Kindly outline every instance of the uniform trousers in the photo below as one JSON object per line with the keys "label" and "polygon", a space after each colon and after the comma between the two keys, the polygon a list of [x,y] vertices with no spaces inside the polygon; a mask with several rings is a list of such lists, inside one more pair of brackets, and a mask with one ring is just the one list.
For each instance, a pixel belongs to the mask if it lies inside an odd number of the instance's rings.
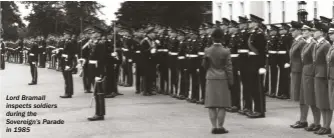
{"label": "uniform trousers", "polygon": [[167,62],[169,62],[170,78],[170,94],[176,95],[178,92],[178,73],[177,69],[178,71],[177,67],[175,63],[177,62],[177,56],[171,55],[169,57],[169,61]]}
{"label": "uniform trousers", "polygon": [[40,61],[39,64],[40,67],[45,67],[46,56],[44,51],[43,53],[40,53],[39,56]]}
{"label": "uniform trousers", "polygon": [[4,53],[1,53],[0,56],[0,67],[1,69],[5,69],[5,58]]}
{"label": "uniform trousers", "polygon": [[279,95],[284,95],[290,97],[289,84],[290,86],[290,77],[289,72],[290,72],[289,68],[285,68],[284,66],[286,62],[285,63],[284,57],[285,59],[285,55],[278,55],[278,65],[280,72],[279,76],[278,89],[278,95],[281,96]]}
{"label": "uniform trousers", "polygon": [[94,72],[95,74],[96,66],[93,64],[87,64],[86,66],[88,67],[84,67],[83,71],[83,75],[84,83],[85,90],[89,91],[91,90],[91,86],[94,86],[95,81],[95,77]]}
{"label": "uniform trousers", "polygon": [[104,85],[105,91],[104,91],[106,95],[109,95],[113,93],[113,92],[118,93],[117,82],[115,72],[115,65],[113,64],[108,64],[106,67],[106,77]]}
{"label": "uniform trousers", "polygon": [[30,67],[30,70],[32,78],[32,82],[35,83],[37,83],[38,74],[37,69],[37,65],[36,64],[38,63],[34,62],[35,63],[31,62],[29,63]]}
{"label": "uniform trousers", "polygon": [[95,114],[99,116],[104,116],[105,114],[105,97],[103,84],[104,82],[102,81],[100,82],[96,82],[94,83],[95,87],[94,92],[94,97],[96,106],[95,111],[96,113]]}
{"label": "uniform trousers", "polygon": [[73,80],[72,71],[70,70],[65,70],[62,72],[65,82],[65,95],[69,95],[67,96],[73,95],[73,90],[74,92],[73,87]]}
{"label": "uniform trousers", "polygon": [[168,75],[169,77],[168,65],[167,56],[163,56],[159,57],[160,59],[160,63],[158,69],[159,69],[160,79],[159,77],[160,81],[159,79],[160,85],[159,83],[160,87],[160,90],[163,92],[168,92],[169,86],[168,77],[169,79]]}
{"label": "uniform trousers", "polygon": [[190,58],[189,61],[190,65],[189,63],[188,76],[189,74],[188,78],[190,78],[189,81],[189,88],[191,92],[191,99],[194,99],[198,101],[200,100],[199,97],[200,88],[199,85],[199,65],[201,64],[199,58],[197,57],[195,58]]}
{"label": "uniform trousers", "polygon": [[275,54],[269,54],[269,75],[268,73],[269,77],[269,87],[268,91],[270,95],[271,94],[276,95],[277,89],[277,84],[278,80],[277,82],[278,76],[278,69],[277,64],[278,66],[277,60],[278,62],[278,56]]}
{"label": "uniform trousers", "polygon": [[248,59],[248,55],[246,54],[240,54],[239,56],[240,66],[240,70],[241,80],[243,88],[242,90],[243,96],[243,109],[247,109],[251,110],[252,108],[251,94],[250,90],[255,86],[250,85],[250,84],[254,78],[251,78],[250,74],[249,73],[249,68],[248,64],[249,60]]}
{"label": "uniform trousers", "polygon": [[251,98],[254,104],[254,111],[257,112],[264,114],[266,110],[265,93],[264,95],[263,86],[263,76],[259,74],[260,65],[259,65],[258,61],[261,61],[261,58],[263,57],[256,55],[252,56],[249,56],[248,60],[249,65],[248,63],[249,68],[247,72],[246,70],[246,77],[249,79],[246,79],[246,81],[245,90],[251,94]]}
{"label": "uniform trousers", "polygon": [[239,70],[238,63],[238,57],[232,57],[233,74],[233,80],[234,82],[232,86],[230,92],[231,90],[231,94],[232,106],[238,107],[240,110],[241,106],[241,100],[240,102],[241,96],[240,81],[238,71]]}

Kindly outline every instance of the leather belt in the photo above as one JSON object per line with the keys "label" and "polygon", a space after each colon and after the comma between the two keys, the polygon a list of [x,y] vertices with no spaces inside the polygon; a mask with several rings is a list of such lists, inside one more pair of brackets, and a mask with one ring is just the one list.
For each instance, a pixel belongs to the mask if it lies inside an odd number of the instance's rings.
{"label": "leather belt", "polygon": [[34,56],[34,54],[30,53],[29,56]]}
{"label": "leather belt", "polygon": [[173,55],[179,55],[175,52],[171,52],[168,54]]}
{"label": "leather belt", "polygon": [[61,50],[63,50],[63,48],[58,48]]}
{"label": "leather belt", "polygon": [[39,48],[44,48],[41,46],[39,46]]}
{"label": "leather belt", "polygon": [[124,48],[121,49],[124,51],[130,51],[128,49]]}
{"label": "leather belt", "polygon": [[199,55],[205,55],[205,53],[203,52],[198,52]]}
{"label": "leather belt", "polygon": [[238,57],[240,55],[238,54],[231,54],[231,57]]}
{"label": "leather belt", "polygon": [[288,52],[284,51],[278,51],[278,54],[286,54]]}
{"label": "leather belt", "polygon": [[269,50],[268,53],[271,54],[276,54],[278,52],[276,51]]}
{"label": "leather belt", "polygon": [[67,58],[69,56],[66,54],[62,54],[62,57]]}
{"label": "leather belt", "polygon": [[142,53],[139,51],[135,51],[135,53]]}
{"label": "leather belt", "polygon": [[248,52],[248,55],[258,55],[254,52]]}
{"label": "leather belt", "polygon": [[248,53],[250,51],[247,49],[240,49],[239,48],[238,53]]}

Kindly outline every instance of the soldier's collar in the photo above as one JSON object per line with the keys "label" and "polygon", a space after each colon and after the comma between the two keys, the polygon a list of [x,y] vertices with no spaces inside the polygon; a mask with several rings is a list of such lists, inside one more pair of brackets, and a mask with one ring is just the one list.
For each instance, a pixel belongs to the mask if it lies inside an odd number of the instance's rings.
{"label": "soldier's collar", "polygon": [[306,41],[307,43],[311,43],[313,38],[311,37],[307,38]]}

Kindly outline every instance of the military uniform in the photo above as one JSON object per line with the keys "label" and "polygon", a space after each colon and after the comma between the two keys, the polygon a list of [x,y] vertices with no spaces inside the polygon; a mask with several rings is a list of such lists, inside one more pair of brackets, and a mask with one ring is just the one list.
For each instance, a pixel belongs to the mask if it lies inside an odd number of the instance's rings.
{"label": "military uniform", "polygon": [[[275,97],[277,92],[278,82],[278,54],[277,56],[278,50],[277,52],[278,43],[279,39],[277,34],[274,35],[269,36],[269,39],[267,40],[268,54],[269,75],[266,76],[269,76],[269,89],[268,93],[270,97]],[[276,34],[278,30],[278,29],[275,25],[271,25],[271,31],[276,31]]]}
{"label": "military uniform", "polygon": [[[246,82],[247,87],[246,91],[250,92],[251,94],[252,100],[254,103],[254,110],[250,112],[247,113],[247,116],[251,118],[260,118],[265,117],[266,108],[265,103],[266,103],[265,99],[265,95],[263,90],[262,77],[262,75],[266,72],[260,72],[262,71],[260,70],[265,68],[265,56],[266,58],[265,50],[266,42],[264,33],[264,29],[260,29],[259,28],[252,30],[248,39],[248,47],[250,51],[248,53],[248,62],[247,64],[249,68],[246,72],[248,78]],[[263,19],[251,14],[250,16],[252,21],[258,23],[260,27],[261,27]]]}
{"label": "military uniform", "polygon": [[186,40],[181,41],[179,46],[178,55],[178,59],[179,77],[179,81],[180,79],[179,85],[179,89],[178,91],[179,93],[177,98],[181,100],[185,99],[188,97],[189,89],[189,77],[187,74],[188,67],[189,63],[187,62],[186,55],[187,48],[189,44],[191,41],[190,39],[186,39]]}
{"label": "military uniform", "polygon": [[[168,45],[170,44],[169,42],[169,38],[167,34],[163,34],[163,35],[160,39],[160,44],[158,48],[157,46],[157,55],[158,61],[159,67],[158,65],[159,73],[159,77],[160,75],[159,82],[160,82],[159,86],[160,90],[159,93],[168,95],[166,94],[170,93],[168,92],[169,86],[168,75],[169,77],[168,66]],[[167,31],[166,29],[165,31]]]}
{"label": "military uniform", "polygon": [[29,62],[30,68],[32,79],[31,83],[28,84],[30,85],[35,85],[37,84],[37,80],[38,74],[37,70],[38,54],[38,47],[37,42],[33,42],[31,47],[28,53],[29,57]]}
{"label": "military uniform", "polygon": [[106,74],[105,87],[106,85],[105,92],[106,98],[112,98],[116,96],[117,96],[118,90],[118,88],[116,76],[115,72],[116,72],[115,68],[117,64],[118,65],[122,63],[121,62],[117,57],[117,56],[114,52],[114,47],[112,41],[113,40],[107,39],[105,42],[105,47],[107,52],[106,63]]}
{"label": "military uniform", "polygon": [[74,89],[73,86],[73,79],[72,72],[75,67],[76,67],[77,63],[77,61],[75,57],[75,44],[71,39],[67,39],[65,42],[64,50],[61,57],[62,62],[61,68],[62,72],[65,82],[65,95],[63,96],[59,96],[62,98],[71,98],[73,94]]}
{"label": "military uniform", "polygon": [[[235,34],[231,34],[229,38],[229,41],[227,46],[230,50],[233,69],[233,84],[230,89],[231,93],[231,95],[232,107],[227,109],[227,111],[233,112],[237,112],[240,108],[241,110],[241,100],[240,102],[241,95],[239,71],[240,70],[239,65],[239,56],[238,51],[239,47],[239,34],[238,32]],[[232,20],[230,24],[232,26],[230,27],[236,28],[238,27],[238,23],[237,22]]]}
{"label": "military uniform", "polygon": [[175,98],[177,96],[178,92],[178,71],[176,63],[177,63],[178,49],[180,42],[176,37],[172,38],[171,37],[169,48],[168,59],[168,63],[170,71],[170,95]]}
{"label": "military uniform", "polygon": [[132,68],[133,64],[132,58],[133,46],[133,40],[130,38],[126,38],[124,44],[125,42],[124,48],[122,48],[122,49],[124,56],[125,60],[124,58],[123,75],[123,84],[125,87],[129,87],[133,85],[133,72]]}
{"label": "military uniform", "polygon": [[39,67],[44,68],[45,68],[46,60],[46,42],[44,38],[40,41],[39,52]]}
{"label": "military uniform", "polygon": [[[289,54],[290,46],[292,45],[292,41],[293,39],[291,35],[287,34],[281,34],[279,39],[277,52],[278,56],[278,65],[280,73],[279,72],[278,92],[277,97],[281,99],[286,99],[290,98],[290,94],[289,85],[290,81],[289,68],[285,67],[285,64],[289,63],[290,59],[289,58]],[[290,26],[289,26],[286,24],[282,23],[282,28],[286,29],[284,30],[289,30]]]}

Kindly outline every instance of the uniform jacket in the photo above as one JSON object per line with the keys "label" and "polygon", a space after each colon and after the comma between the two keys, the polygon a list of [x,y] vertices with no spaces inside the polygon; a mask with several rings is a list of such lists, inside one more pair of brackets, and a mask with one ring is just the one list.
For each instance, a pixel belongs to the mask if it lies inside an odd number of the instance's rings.
{"label": "uniform jacket", "polygon": [[312,38],[310,38],[306,40],[306,44],[303,48],[301,52],[301,58],[303,67],[302,71],[305,76],[314,76],[314,69],[313,58],[313,54],[312,56],[314,48],[317,42]]}
{"label": "uniform jacket", "polygon": [[231,35],[229,42],[230,43],[226,46],[229,48],[230,48],[231,55],[232,54],[238,54],[238,50],[239,38],[238,34],[234,34],[236,35]]}
{"label": "uniform jacket", "polygon": [[291,45],[292,47],[293,37],[290,35],[281,35],[278,42],[277,51],[286,51],[286,53],[283,59],[279,59],[282,60],[284,61],[282,62],[288,63],[290,61],[289,52]]}
{"label": "uniform jacket", "polygon": [[327,74],[328,78],[332,80],[334,79],[334,46],[331,46],[328,52],[327,57],[327,64],[328,68],[327,72],[328,70]]}
{"label": "uniform jacket", "polygon": [[75,57],[75,53],[76,49],[75,45],[76,43],[72,42],[74,41],[69,40],[65,41],[65,43],[64,50],[62,54],[62,58],[63,62],[62,61],[62,66],[61,66],[63,71],[64,71],[66,66],[68,66],[71,68],[68,70],[73,70],[76,66],[77,65],[77,61]]}
{"label": "uniform jacket", "polygon": [[248,39],[250,34],[245,30],[242,30],[242,31],[238,33],[238,37],[239,41],[238,46],[239,49],[249,49],[248,46]]}
{"label": "uniform jacket", "polygon": [[204,60],[203,59],[202,65],[207,71],[206,75],[206,79],[221,80],[229,80],[229,82],[233,82],[232,62],[231,61],[230,53],[229,49],[225,48],[219,43],[215,43],[210,47],[205,49],[205,53]]}
{"label": "uniform jacket", "polygon": [[38,55],[39,51],[38,46],[36,42],[34,42],[31,47],[29,51],[28,52],[29,58],[29,62],[37,62],[38,58]]}
{"label": "uniform jacket", "polygon": [[326,56],[329,50],[331,45],[330,44],[327,40],[324,39],[319,42],[318,42],[314,48],[313,54],[313,58],[315,69],[315,77],[327,77],[327,65]]}
{"label": "uniform jacket", "polygon": [[306,43],[304,39],[301,37],[299,37],[298,40],[294,40],[294,42],[292,44],[290,51],[289,51],[291,72],[302,72],[302,65],[301,56],[301,52]]}
{"label": "uniform jacket", "polygon": [[230,35],[226,32],[225,31],[222,41],[222,45],[225,47],[227,47],[229,45]]}
{"label": "uniform jacket", "polygon": [[[249,37],[248,44],[250,51],[257,53],[258,58],[258,62],[252,63],[249,64],[257,68],[261,68],[265,67],[266,53],[265,54],[266,48],[266,41],[265,36],[262,30],[256,30],[252,32]],[[254,49],[250,48],[253,47]]]}

